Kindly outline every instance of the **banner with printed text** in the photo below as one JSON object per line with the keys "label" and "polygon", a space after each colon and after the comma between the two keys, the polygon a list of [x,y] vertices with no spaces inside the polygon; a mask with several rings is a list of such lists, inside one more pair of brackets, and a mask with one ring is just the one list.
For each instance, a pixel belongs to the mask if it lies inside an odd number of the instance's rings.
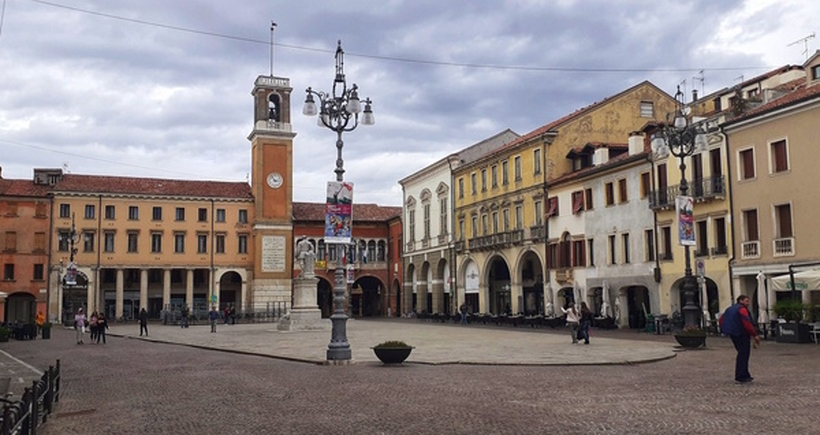
{"label": "banner with printed text", "polygon": [[352,230],[352,206],[353,184],[347,182],[329,181],[327,185],[327,189],[325,227],[325,233],[324,238],[326,243],[331,244],[348,244],[351,242]]}
{"label": "banner with printed text", "polygon": [[679,244],[682,246],[695,246],[696,244],[695,238],[693,209],[694,201],[692,197],[686,196],[678,196],[676,199],[676,203],[678,222]]}

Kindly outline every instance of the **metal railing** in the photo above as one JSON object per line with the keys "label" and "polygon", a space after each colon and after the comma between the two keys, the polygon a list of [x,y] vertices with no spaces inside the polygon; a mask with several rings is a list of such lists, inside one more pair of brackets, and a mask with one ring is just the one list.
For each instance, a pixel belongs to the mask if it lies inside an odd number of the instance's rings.
{"label": "metal railing", "polygon": [[774,256],[789,256],[794,255],[794,238],[790,237],[785,238],[781,238],[773,240]]}
{"label": "metal railing", "polygon": [[39,379],[32,382],[32,386],[26,388],[20,400],[11,402],[5,400],[0,418],[0,435],[35,435],[40,427],[46,423],[48,418],[54,411],[54,404],[58,402],[61,389],[60,360],[58,359],[55,366],[50,366]]}
{"label": "metal railing", "polygon": [[[689,185],[688,193],[697,201],[702,201],[725,196],[724,176],[718,176],[709,178],[692,180]],[[651,209],[658,209],[675,207],[675,199],[679,194],[680,188],[679,184],[658,190],[650,192],[649,198],[649,205]]]}
{"label": "metal railing", "polygon": [[760,258],[760,241],[751,241],[749,242],[742,242],[742,259]]}
{"label": "metal railing", "polygon": [[[290,302],[282,301],[267,302],[265,309],[236,310],[231,314],[228,315],[228,321],[233,324],[240,323],[272,323],[276,322],[289,312],[290,306]],[[189,325],[205,324],[209,324],[208,316],[210,309],[210,305],[206,304],[197,304],[190,310],[189,319]],[[181,306],[173,305],[165,309],[161,315],[163,324],[176,325],[182,324],[182,313]],[[225,305],[220,306],[220,321],[225,322]]]}

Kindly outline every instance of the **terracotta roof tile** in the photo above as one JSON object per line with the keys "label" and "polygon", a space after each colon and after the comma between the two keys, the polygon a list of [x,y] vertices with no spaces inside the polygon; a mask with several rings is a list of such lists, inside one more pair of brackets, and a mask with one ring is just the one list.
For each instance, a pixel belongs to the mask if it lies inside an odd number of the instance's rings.
{"label": "terracotta roof tile", "polygon": [[[353,216],[354,222],[385,222],[402,214],[402,207],[385,206],[381,206],[374,204],[359,204],[353,203]],[[325,217],[325,203],[311,203],[293,202],[293,221],[324,221]]]}
{"label": "terracotta roof tile", "polygon": [[571,180],[584,177],[591,174],[614,168],[627,163],[646,159],[648,154],[647,150],[633,155],[625,153],[610,159],[606,162],[602,164],[588,167],[578,171],[568,173],[561,176],[550,181],[550,185],[554,186],[560,184],[567,182]]}
{"label": "terracotta roof tile", "polygon": [[[810,86],[801,85],[791,92],[767,103],[763,104],[728,122],[724,125],[731,125],[743,120],[747,119],[775,110],[809,99],[820,97],[820,84],[814,84]],[[806,79],[801,79],[804,83]]]}
{"label": "terracotta roof tile", "polygon": [[0,195],[10,196],[31,197],[44,197],[48,196],[49,190],[48,186],[34,184],[34,182],[30,180],[12,179],[0,179]]}
{"label": "terracotta roof tile", "polygon": [[183,180],[87,175],[65,174],[52,190],[54,192],[73,192],[88,193],[121,194],[156,195],[165,196],[183,196],[217,198],[248,199],[253,199],[251,188],[249,184],[244,182],[230,182]]}

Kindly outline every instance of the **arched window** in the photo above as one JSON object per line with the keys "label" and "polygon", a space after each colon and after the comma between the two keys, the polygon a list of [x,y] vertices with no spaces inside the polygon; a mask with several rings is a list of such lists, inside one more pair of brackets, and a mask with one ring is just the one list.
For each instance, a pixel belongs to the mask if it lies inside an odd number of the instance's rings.
{"label": "arched window", "polygon": [[358,244],[358,250],[356,259],[360,262],[362,261],[366,254],[365,253],[367,249],[367,242],[363,240],[360,240]]}
{"label": "arched window", "polygon": [[318,242],[316,259],[321,261],[322,260],[326,260],[326,249],[324,240],[319,240]]}
{"label": "arched window", "polygon": [[376,259],[376,242],[372,240],[368,242],[367,247],[367,257],[368,261],[375,261]]}
{"label": "arched window", "polygon": [[377,255],[377,261],[382,262],[386,261],[385,248],[385,242],[382,240],[378,242]]}

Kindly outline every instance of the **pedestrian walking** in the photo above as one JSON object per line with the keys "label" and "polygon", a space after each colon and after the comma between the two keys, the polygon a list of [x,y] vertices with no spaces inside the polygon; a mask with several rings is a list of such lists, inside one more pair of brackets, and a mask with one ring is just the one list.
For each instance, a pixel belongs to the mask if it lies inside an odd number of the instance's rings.
{"label": "pedestrian walking", "polygon": [[148,314],[144,307],[142,308],[139,313],[140,332],[140,336],[142,336],[144,330],[145,336],[148,336],[148,327],[147,329]]}
{"label": "pedestrian walking", "polygon": [[83,311],[83,308],[79,308],[77,314],[75,314],[75,320],[74,325],[76,337],[77,344],[84,344],[83,337],[84,339],[84,332],[86,320],[85,315]]}
{"label": "pedestrian walking", "polygon": [[568,304],[568,309],[561,308],[563,312],[566,316],[566,322],[570,329],[572,338],[572,343],[577,345],[578,341],[578,332],[580,325],[579,315],[574,305],[572,304]]}
{"label": "pedestrian walking", "polygon": [[189,307],[185,304],[184,304],[181,311],[182,321],[181,328],[188,328],[189,324],[189,313],[190,315]]}
{"label": "pedestrian walking", "polygon": [[40,336],[42,328],[45,321],[45,317],[42,311],[39,311],[35,319],[36,328],[37,328],[36,334]]}
{"label": "pedestrian walking", "polygon": [[88,326],[90,333],[90,341],[93,345],[97,337],[97,325],[98,313],[95,309],[92,313],[88,320]]}
{"label": "pedestrian walking", "polygon": [[230,311],[230,307],[228,306],[226,306],[224,310],[223,319],[225,325],[228,325],[229,323]]}
{"label": "pedestrian walking", "polygon": [[459,311],[461,315],[461,322],[459,322],[463,325],[467,325],[467,313],[468,309],[466,305],[466,303],[462,303],[460,307],[459,306]]}
{"label": "pedestrian walking", "polygon": [[97,323],[96,343],[100,343],[101,340],[103,344],[106,344],[106,331],[108,328],[107,320],[103,313],[100,313],[97,318]]}
{"label": "pedestrian walking", "polygon": [[211,329],[210,333],[215,333],[216,331],[216,327],[217,321],[219,317],[219,313],[214,305],[212,308],[208,316],[210,321]]}
{"label": "pedestrian walking", "polygon": [[593,319],[593,315],[591,310],[590,310],[585,302],[582,302],[581,305],[580,329],[581,333],[580,335],[584,338],[584,344],[588,345],[590,336],[590,327]]}
{"label": "pedestrian walking", "polygon": [[730,337],[737,352],[735,367],[735,383],[744,384],[752,382],[754,378],[749,373],[748,367],[751,349],[750,343],[750,339],[753,339],[756,347],[760,344],[760,339],[752,322],[748,309],[750,302],[750,297],[741,294],[736,300],[737,303],[728,308],[719,319],[720,328],[722,333]]}
{"label": "pedestrian walking", "polygon": [[236,310],[234,305],[232,304],[231,303],[229,312],[230,318],[230,324],[234,325],[236,321]]}

